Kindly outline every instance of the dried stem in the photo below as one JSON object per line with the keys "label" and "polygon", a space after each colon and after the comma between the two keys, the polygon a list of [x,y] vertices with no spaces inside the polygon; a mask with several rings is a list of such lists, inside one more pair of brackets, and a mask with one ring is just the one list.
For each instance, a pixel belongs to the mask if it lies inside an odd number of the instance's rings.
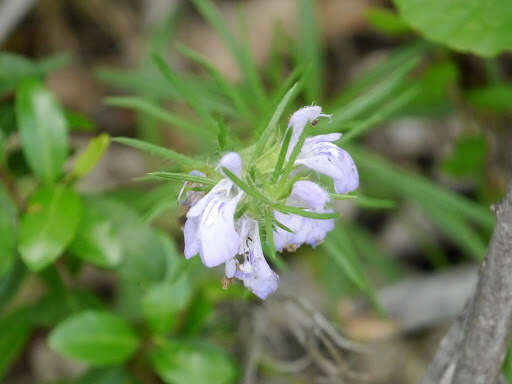
{"label": "dried stem", "polygon": [[493,384],[500,380],[501,367],[508,347],[512,326],[512,183],[503,202],[493,208],[497,218],[496,226],[486,256],[479,269],[479,279],[475,294],[442,341],[434,358],[428,368],[422,384],[440,383],[447,384]]}

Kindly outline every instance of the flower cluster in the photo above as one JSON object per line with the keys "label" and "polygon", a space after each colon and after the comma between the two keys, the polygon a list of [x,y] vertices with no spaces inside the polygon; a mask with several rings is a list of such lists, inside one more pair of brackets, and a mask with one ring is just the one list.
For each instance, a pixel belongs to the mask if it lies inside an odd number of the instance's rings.
{"label": "flower cluster", "polygon": [[[270,267],[265,258],[262,245],[269,248],[272,243],[277,252],[294,250],[304,244],[316,246],[334,226],[334,218],[315,218],[319,216],[290,213],[291,208],[298,208],[300,212],[320,214],[335,213],[329,206],[329,194],[322,186],[306,178],[313,172],[323,174],[332,179],[335,193],[340,194],[352,191],[358,187],[359,179],[356,166],[348,153],[333,143],[342,137],[337,133],[303,138],[306,124],[315,124],[321,116],[331,119],[331,115],[323,114],[320,106],[308,106],[300,109],[291,116],[285,137],[289,138],[288,147],[280,149],[286,152],[284,161],[291,162],[291,173],[279,175],[277,183],[289,191],[288,196],[276,196],[283,200],[288,210],[279,210],[272,206],[273,223],[271,234],[266,234],[263,244],[261,240],[259,223],[262,219],[257,207],[250,208],[251,196],[235,181],[244,179],[241,155],[235,152],[226,153],[219,162],[217,169],[223,178],[206,193],[192,188],[185,183],[182,193],[188,188],[185,200],[188,210],[184,227],[185,255],[187,259],[199,254],[205,266],[210,267],[225,265],[226,280],[237,279],[242,280],[245,286],[262,300],[277,289],[279,277]],[[200,171],[192,171],[193,175],[204,176]],[[245,203],[243,209],[237,207]],[[302,143],[301,148],[295,148]],[[288,182],[291,188],[286,188]]]}

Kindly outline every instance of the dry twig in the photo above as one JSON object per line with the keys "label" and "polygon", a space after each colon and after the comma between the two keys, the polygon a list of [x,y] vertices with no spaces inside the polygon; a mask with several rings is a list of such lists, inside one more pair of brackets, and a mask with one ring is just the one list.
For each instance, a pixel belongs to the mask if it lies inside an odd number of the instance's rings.
{"label": "dry twig", "polygon": [[478,283],[475,294],[442,341],[434,358],[428,368],[421,384],[493,384],[500,380],[500,371],[508,346],[511,332],[512,320],[512,183],[503,203],[496,205],[493,209],[497,218],[497,223],[488,250],[486,257],[480,266]]}

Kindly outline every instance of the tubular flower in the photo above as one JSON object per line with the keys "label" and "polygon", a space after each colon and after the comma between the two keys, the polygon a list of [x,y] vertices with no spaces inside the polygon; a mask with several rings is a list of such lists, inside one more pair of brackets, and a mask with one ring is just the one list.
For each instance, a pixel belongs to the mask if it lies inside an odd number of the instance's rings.
{"label": "tubular flower", "polygon": [[[240,238],[235,228],[234,215],[237,205],[244,195],[229,179],[222,179],[203,197],[192,206],[186,215],[187,219],[184,227],[185,249],[185,255],[187,259],[192,257],[199,253],[204,264],[208,267],[213,267],[221,264],[236,256],[240,243]],[[219,165],[228,169],[235,174],[241,174],[241,159],[237,153],[229,153],[222,158]]]}
{"label": "tubular flower", "polygon": [[[265,225],[272,229],[263,240],[269,245],[273,236],[275,251],[294,250],[305,244],[316,247],[334,227],[333,211],[329,206],[329,192],[313,181],[302,179],[294,182],[287,177],[292,173],[296,175],[306,169],[327,175],[333,180],[335,192],[343,194],[358,188],[359,179],[356,167],[350,155],[334,143],[342,136],[338,133],[327,134],[304,138],[304,130],[308,124],[314,125],[321,116],[331,119],[331,115],[322,113],[321,106],[308,106],[300,109],[291,116],[286,133],[290,140],[284,157],[280,154],[273,171],[269,163],[276,157],[270,152],[276,148],[273,143],[258,156],[255,164],[251,164],[247,172],[242,175],[242,158],[237,152],[231,152],[224,155],[216,167],[218,182],[208,191],[206,187],[212,181],[199,171],[193,171],[189,174],[200,178],[180,176],[184,180],[195,180],[184,183],[178,198],[186,212],[183,230],[185,242],[184,255],[188,259],[199,253],[204,266],[213,267],[224,264],[225,274],[223,284],[225,288],[235,279],[241,280],[246,288],[263,300],[278,289],[279,276],[271,269],[264,256],[259,230],[259,222],[265,221]],[[269,209],[274,209],[272,219],[267,214]],[[241,153],[251,154],[250,148]],[[243,198],[244,204],[236,211]],[[257,159],[265,159],[260,164]],[[278,180],[278,186],[272,183]]]}
{"label": "tubular flower", "polygon": [[242,263],[236,258],[229,259],[225,265],[225,274],[228,279],[235,278],[242,280],[245,287],[261,299],[266,299],[266,297],[277,289],[279,278],[277,274],[271,269],[266,261],[262,250],[258,224],[257,221],[247,216],[244,216],[238,221],[239,233],[241,241],[238,253],[243,259]]}
{"label": "tubular flower", "polygon": [[[277,251],[282,251],[283,249],[294,250],[305,243],[314,247],[325,238],[326,234],[334,228],[334,219],[314,219],[302,216],[291,214],[286,214],[275,211],[274,216],[276,220],[294,232],[292,233],[277,226],[273,233],[275,247]],[[302,180],[294,183],[291,193],[287,200],[287,205],[300,207],[312,212],[325,213],[332,213],[333,211],[324,207],[329,201],[328,193],[316,183],[306,180]]]}
{"label": "tubular flower", "polygon": [[[306,139],[302,148],[294,164],[310,169],[328,176],[333,180],[336,193],[346,193],[355,190],[359,184],[359,177],[357,169],[351,156],[344,150],[332,143],[341,138],[341,134],[337,133],[332,134],[319,135]],[[288,129],[293,129],[289,147],[287,151],[287,157],[290,156],[302,133],[305,127],[308,122],[314,122],[320,117],[331,117],[331,115],[321,113],[321,107],[317,106],[304,107],[295,112],[290,119]]]}

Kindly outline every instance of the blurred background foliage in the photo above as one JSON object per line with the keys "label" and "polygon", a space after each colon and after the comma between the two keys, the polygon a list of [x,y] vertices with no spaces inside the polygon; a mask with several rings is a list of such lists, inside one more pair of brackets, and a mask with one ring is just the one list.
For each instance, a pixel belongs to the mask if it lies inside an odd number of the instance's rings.
{"label": "blurred background foliage", "polygon": [[[322,379],[358,382],[363,377],[375,383],[417,383],[446,322],[456,314],[470,294],[475,262],[482,259],[495,221],[488,206],[502,196],[510,169],[511,54],[512,5],[503,0],[486,7],[480,2],[397,0],[393,3],[371,0],[128,1],[42,0],[34,3],[8,34],[0,35],[0,202],[0,374],[6,383],[310,383]],[[205,270],[196,259],[184,262],[180,224],[182,209],[177,203],[179,182],[134,182],[148,170],[176,170],[175,158],[163,150],[152,150],[155,157],[111,141],[110,136],[128,136],[212,162],[225,150],[240,148],[266,127],[286,93],[296,81],[298,85],[278,124],[283,133],[289,115],[302,105],[317,104],[333,116],[333,123],[322,122],[311,128],[316,133],[343,132],[342,146],[352,154],[362,177],[358,198],[334,203],[342,218],[321,247],[284,254],[279,295],[263,305],[236,283],[227,290],[221,289],[222,272]],[[370,355],[360,354],[357,346],[340,343],[340,333],[369,344]],[[8,13],[13,1],[0,1],[0,26]],[[148,147],[140,141],[123,141],[141,150]],[[429,280],[437,289],[424,289]],[[504,372],[512,372],[509,360]]]}

